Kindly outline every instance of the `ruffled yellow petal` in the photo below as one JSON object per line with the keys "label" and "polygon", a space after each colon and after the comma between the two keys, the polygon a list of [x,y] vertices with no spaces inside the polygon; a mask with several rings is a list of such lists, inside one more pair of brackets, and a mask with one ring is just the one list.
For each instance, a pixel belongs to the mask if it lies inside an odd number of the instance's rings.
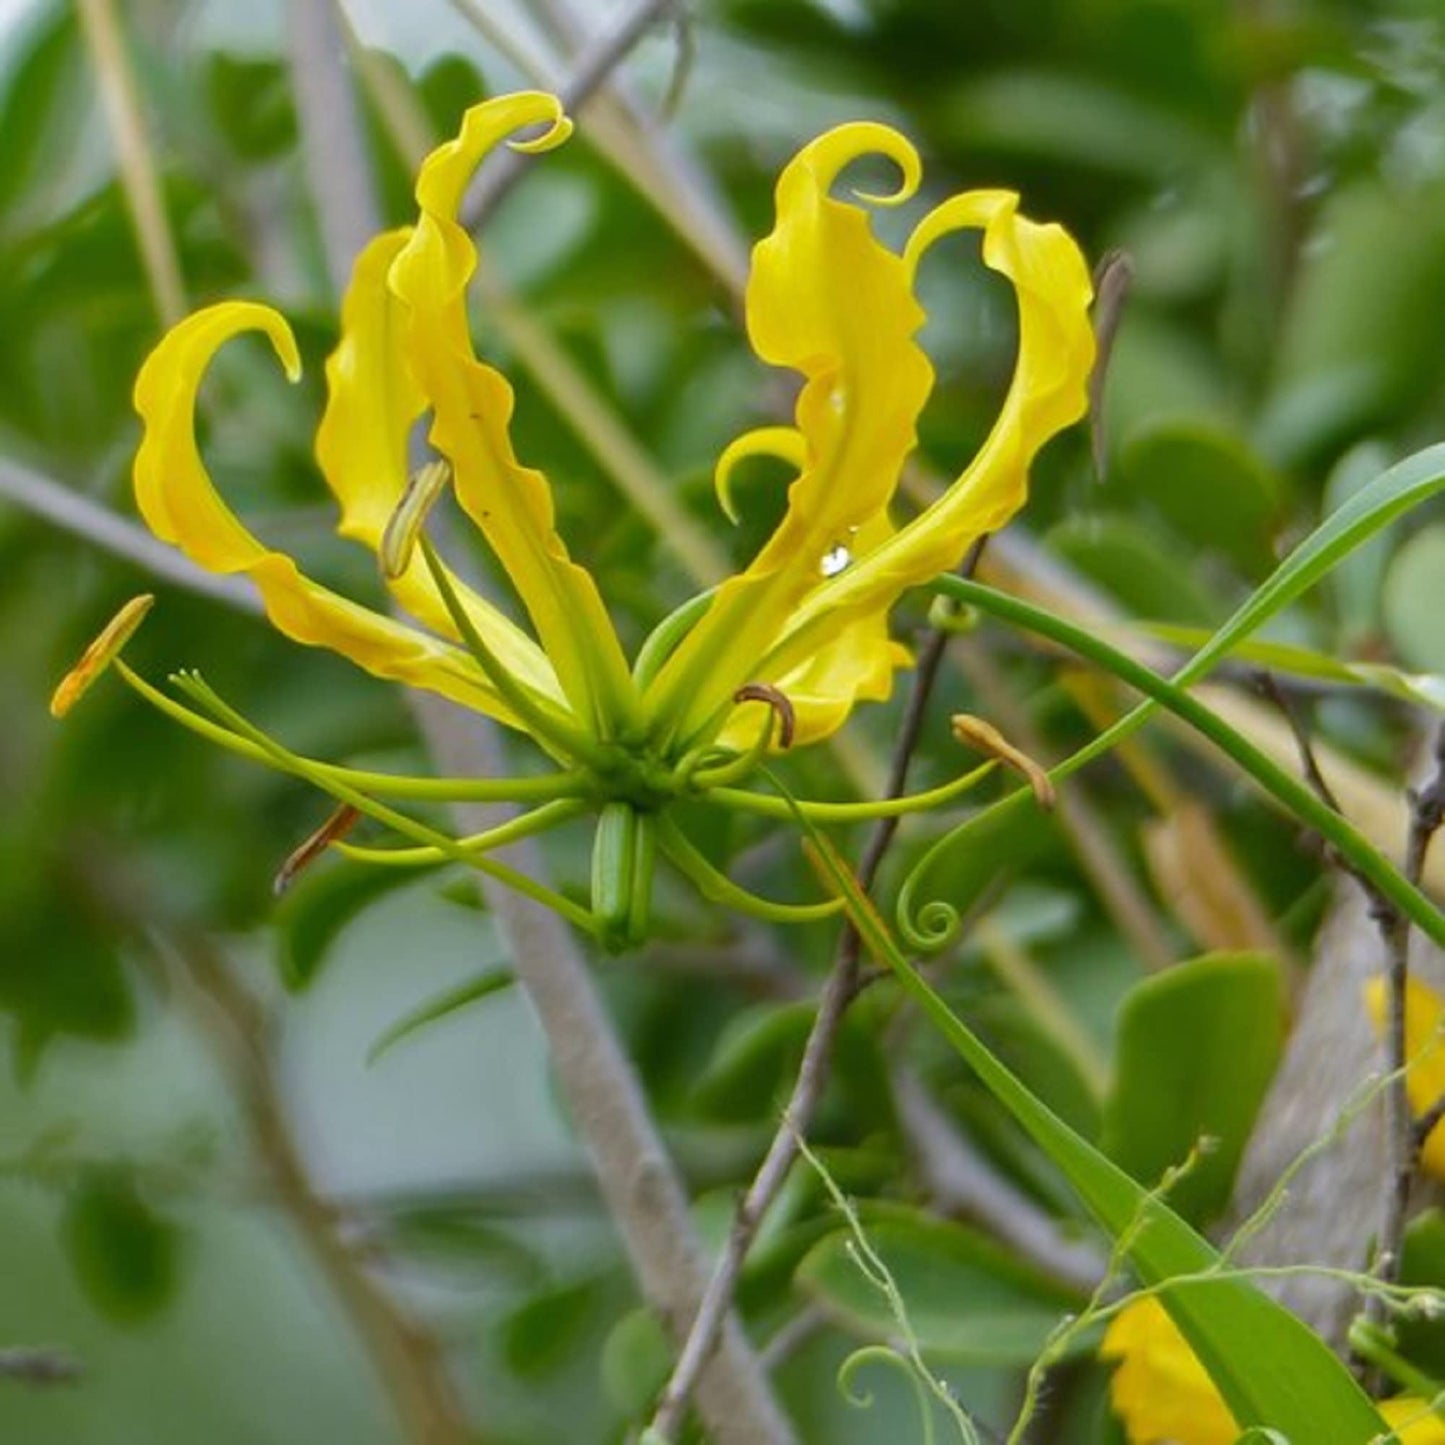
{"label": "ruffled yellow petal", "polygon": [[[823,740],[843,725],[857,702],[885,700],[891,695],[894,671],[911,665],[911,652],[890,637],[888,615],[882,611],[866,614],[850,624],[807,659],[777,677],[760,676],[757,680],[771,683],[787,696],[795,715],[793,747]],[[742,748],[751,740],[747,715],[741,711],[733,713],[718,739],[724,745]],[[854,545],[865,553],[893,532],[885,514],[861,528]]]}
{"label": "ruffled yellow petal", "polygon": [[1006,191],[979,191],[957,196],[939,206],[919,224],[905,251],[910,276],[929,246],[957,229],[982,228],[984,263],[1013,282],[1018,302],[1019,346],[1014,376],[998,419],[980,452],[941,498],[880,546],[813,590],[791,619],[773,660],[775,667],[811,653],[834,630],[871,609],[888,609],[902,591],[956,565],[973,541],[1005,524],[1026,500],[1029,467],[1048,439],[1084,414],[1095,349],[1089,314],[1092,290],[1088,268],[1074,240],[1058,225],[1035,223],[1017,213],[1017,196]]}
{"label": "ruffled yellow petal", "polygon": [[[378,552],[387,527],[408,486],[408,435],[427,405],[407,357],[407,314],[388,286],[389,268],[412,235],[409,227],[377,235],[359,254],[342,304],[340,342],[326,363],[328,401],[315,440],[319,466],[341,509],[340,533]],[[560,704],[561,695],[553,669],[542,650],[501,612],[453,576],[452,584],[478,633],[513,675],[540,695]],[[441,637],[461,641],[422,557],[414,552],[407,568],[386,582],[401,606]]]}
{"label": "ruffled yellow petal", "polygon": [[[1240,1431],[1209,1377],[1158,1300],[1148,1296],[1126,1306],[1110,1324],[1099,1350],[1101,1358],[1118,1362],[1110,1386],[1111,1404],[1126,1430],[1129,1445],[1234,1445]],[[1429,1411],[1428,1403],[1416,1397],[1400,1396],[1377,1404],[1378,1411],[1395,1432],[1399,1445],[1445,1445],[1445,1420]]]}
{"label": "ruffled yellow petal", "polygon": [[518,463],[507,431],[515,402],[512,389],[500,373],[477,360],[471,344],[466,309],[466,286],[477,262],[472,242],[455,217],[473,173],[485,155],[522,127],[543,123],[551,129],[527,149],[544,149],[561,142],[571,130],[557,98],[536,91],[496,98],[468,110],[457,138],[438,147],[423,164],[415,190],[421,218],[392,265],[389,284],[407,312],[408,352],[414,378],[434,410],[430,441],[452,464],[457,498],[488,541],[519,594],[565,695],[581,719],[603,736],[614,735],[634,711],[634,689],[619,643],[591,576],[571,560],[556,530],[552,495],[543,474]]}
{"label": "ruffled yellow petal", "polygon": [[[777,224],[755,249],[747,297],[748,330],[753,346],[762,360],[800,372],[806,379],[796,407],[796,433],[802,443],[802,463],[781,524],[745,572],[721,585],[709,611],[664,667],[647,698],[672,737],[688,741],[707,729],[738,685],[758,675],[760,664],[795,608],[821,581],[824,560],[884,510],[915,440],[915,423],[932,385],[932,367],[913,338],[925,318],[912,294],[908,264],[875,240],[866,210],[830,196],[831,187],[842,168],[863,154],[880,153],[898,164],[904,180],[893,200],[905,199],[917,186],[920,162],[906,139],[883,125],[859,123],[837,127],[809,145],[785,168],[777,188]],[[801,661],[801,655],[770,671],[783,675]]]}
{"label": "ruffled yellow petal", "polygon": [[[1412,1061],[1406,1075],[1406,1087],[1412,1110],[1417,1116],[1426,1114],[1445,1098],[1445,1001],[1428,985],[1413,975],[1407,981],[1405,1019],[1406,1057]],[[1423,1167],[1437,1178],[1445,1179],[1445,1123],[1432,1130],[1422,1150],[1421,1161]],[[1365,994],[1367,1007],[1378,1034],[1383,1036],[1387,1004],[1387,986],[1384,980],[1376,978],[1367,983]]]}
{"label": "ruffled yellow petal", "polygon": [[136,382],[134,400],[145,429],[134,467],[135,494],[143,518],[156,536],[179,547],[194,562],[213,573],[246,573],[257,586],[272,624],[300,643],[331,648],[375,675],[426,688],[510,722],[510,715],[467,654],[352,602],[307,579],[289,557],[264,546],[227,506],[208,477],[193,434],[198,384],[216,350],[237,333],[260,330],[268,336],[292,380],[300,373],[293,335],[283,318],[269,307],[248,303],[224,303],[195,313],[172,329],[147,359]]}

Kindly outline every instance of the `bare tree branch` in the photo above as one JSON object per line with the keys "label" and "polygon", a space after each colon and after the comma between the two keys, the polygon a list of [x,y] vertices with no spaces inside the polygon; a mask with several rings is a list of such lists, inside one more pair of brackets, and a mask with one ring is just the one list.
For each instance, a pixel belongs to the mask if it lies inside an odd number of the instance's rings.
{"label": "bare tree branch", "polygon": [[232,576],[220,576],[204,571],[139,525],[42,474],[9,459],[0,459],[0,497],[92,544],[100,550],[133,565],[153,577],[238,610],[260,615],[263,610],[258,595],[246,580]]}

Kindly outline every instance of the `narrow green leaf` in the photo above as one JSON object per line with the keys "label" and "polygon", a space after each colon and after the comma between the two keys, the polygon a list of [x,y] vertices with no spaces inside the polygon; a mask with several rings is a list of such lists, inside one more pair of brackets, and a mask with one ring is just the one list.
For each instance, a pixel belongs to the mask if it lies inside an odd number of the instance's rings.
{"label": "narrow green leaf", "polygon": [[427,1000],[388,1027],[373,1043],[367,1052],[366,1063],[372,1065],[396,1044],[420,1029],[430,1024],[513,985],[516,980],[515,972],[508,968],[496,968],[470,979]]}
{"label": "narrow green leaf", "polygon": [[[1067,776],[1104,751],[1101,742],[1117,743],[1161,704],[1212,741],[1257,782],[1270,797],[1325,838],[1350,864],[1433,940],[1445,947],[1445,916],[1347,821],[1323,802],[1309,788],[1178,685],[1178,679],[1193,670],[1210,649],[1206,646],[1172,683],[1106,643],[1096,635],[1009,595],[961,578],[939,578],[933,585],[938,592],[1046,637],[1106,669],[1150,699],[1050,772],[1056,780]],[[976,822],[972,818],[934,845],[934,852],[953,846]],[[1031,795],[1026,789],[994,806],[999,808]],[[975,817],[987,818],[993,810],[986,810]]]}
{"label": "narrow green leaf", "polygon": [[[1110,751],[1144,724],[1168,698],[1183,697],[1179,690],[1199,680],[1247,638],[1392,521],[1445,488],[1445,442],[1423,450],[1389,468],[1348,499],[1309,535],[1171,679],[1175,691],[1153,689],[1145,700],[1052,771],[1054,779],[1064,778]],[[964,828],[979,827],[1005,810],[1013,811],[1031,800],[1029,789],[1021,789],[971,818]],[[1445,932],[1437,921],[1426,927],[1418,907],[1406,910],[1436,941],[1445,941]],[[1058,620],[1019,603],[1013,619],[1021,621],[1026,612],[1051,624]],[[1138,686],[1138,679],[1159,683],[1155,675],[1124,658],[1136,672],[1130,683]],[[953,581],[938,581],[938,590],[954,591]],[[1073,638],[1093,641],[1078,629],[1072,629]],[[1002,595],[981,589],[989,599]],[[945,851],[941,843],[928,856]],[[1435,909],[1426,915],[1438,921]]]}
{"label": "narrow green leaf", "polygon": [[1124,1255],[1147,1284],[1165,1286],[1159,1296],[1243,1428],[1271,1427],[1310,1445],[1365,1445],[1387,1430],[1383,1421],[1339,1359],[1300,1320],[1242,1278],[1207,1276],[1221,1264],[1217,1252],[1158,1197],[1149,1193],[1040,1103],[951,1010],[897,948],[884,922],[824,837],[800,813],[796,814],[827,880],[845,901],[848,915],[875,959],[884,964],[995,1097],[1059,1167],[1095,1218],[1123,1247]]}

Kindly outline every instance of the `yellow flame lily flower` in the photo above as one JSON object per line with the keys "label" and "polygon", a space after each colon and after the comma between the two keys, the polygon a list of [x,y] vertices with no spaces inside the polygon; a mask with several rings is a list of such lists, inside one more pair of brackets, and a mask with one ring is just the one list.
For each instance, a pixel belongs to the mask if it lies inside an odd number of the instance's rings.
{"label": "yellow flame lily flower", "polygon": [[[603,815],[597,852],[629,857],[627,897],[601,901],[589,924],[615,941],[640,928],[655,845],[717,897],[733,895],[666,817],[672,799],[702,792],[760,811],[781,800],[735,787],[771,745],[813,742],[839,728],[857,701],[885,698],[907,653],[888,637],[888,613],[900,594],[956,564],[973,541],[1004,524],[1025,501],[1029,466],[1044,442],[1083,414],[1094,351],[1089,270],[1065,230],[1022,217],[1015,194],[994,189],[957,195],[928,212],[899,255],[874,237],[866,206],[908,200],[922,177],[919,156],[904,136],[878,123],[843,124],[803,147],[777,183],[775,228],[756,248],[745,301],[748,335],[760,359],[803,376],[792,425],[751,431],[727,448],[717,467],[718,496],[730,514],[729,476],[742,458],[767,452],[796,470],[779,527],[745,570],[667,618],[629,664],[591,574],[572,559],[556,528],[552,494],[544,476],[517,458],[509,432],[514,396],[505,378],[474,353],[465,298],[477,256],[457,213],[473,171],[500,144],[541,153],[565,141],[572,128],[555,96],[530,91],[491,100],[467,111],[458,134],[425,159],[416,187],[417,224],[377,236],[359,257],[342,306],[340,343],[327,364],[328,399],[315,444],[321,472],[340,506],[340,533],[377,552],[401,620],[357,604],[308,578],[291,558],[261,543],[227,505],[206,473],[193,433],[197,387],[215,351],[240,332],[263,332],[293,380],[300,366],[292,331],[274,309],[243,301],[210,306],[175,326],[144,364],[134,394],[145,432],[135,463],[136,500],[150,529],[208,570],[249,576],[276,628],[299,642],[333,649],[374,675],[429,690],[529,733],[563,768],[554,780],[492,781],[486,796],[543,800],[536,827],[589,808]],[[938,238],[966,228],[981,231],[984,263],[1012,283],[1018,300],[1019,358],[1000,414],[983,448],[941,497],[899,527],[887,512],[934,377],[916,336],[926,317],[913,293],[916,267]],[[446,477],[512,585],[529,625],[521,627],[447,569],[424,533],[426,508]],[[351,806],[403,785],[297,758],[238,718],[193,677],[179,680],[215,738],[311,779]],[[902,179],[894,195],[839,199],[832,191],[842,169],[870,153],[893,161]],[[430,444],[444,464],[410,477],[407,439],[425,416]],[[452,853],[483,866],[491,838],[451,842]],[[446,843],[426,837],[407,862],[446,853]],[[193,726],[200,714],[148,689]],[[816,906],[776,914],[817,917]],[[512,139],[539,126],[540,139]]]}
{"label": "yellow flame lily flower", "polygon": [[[1233,1445],[1242,1433],[1208,1375],[1159,1301],[1151,1296],[1129,1303],[1110,1323],[1099,1352],[1104,1359],[1118,1362],[1110,1386],[1112,1406],[1124,1425],[1130,1445]],[[1432,1412],[1428,1402],[1409,1395],[1378,1402],[1378,1411],[1394,1432],[1389,1438],[1401,1445],[1445,1445],[1445,1421]]]}

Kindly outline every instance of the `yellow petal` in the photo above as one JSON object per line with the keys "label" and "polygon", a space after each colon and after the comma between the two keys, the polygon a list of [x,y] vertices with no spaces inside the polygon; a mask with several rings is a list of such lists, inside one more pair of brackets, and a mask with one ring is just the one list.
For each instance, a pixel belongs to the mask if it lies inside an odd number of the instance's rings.
{"label": "yellow petal", "polygon": [[49,707],[51,715],[57,719],[65,716],[120,653],[139,627],[156,599],[150,594],[141,594],[124,604],[101,632],[87,647],[79,660],[55,688]]}
{"label": "yellow petal", "polygon": [[493,99],[467,111],[458,137],[437,148],[423,164],[415,191],[421,214],[416,229],[393,263],[389,283],[407,310],[411,366],[417,382],[434,409],[430,441],[452,464],[457,498],[486,538],[516,588],[566,695],[578,715],[606,737],[633,712],[633,686],[620,645],[590,574],[571,560],[556,530],[552,495],[543,474],[517,462],[508,432],[515,396],[503,376],[476,359],[469,336],[465,289],[477,261],[471,241],[455,217],[472,175],[484,156],[521,127],[546,123],[551,129],[527,149],[543,149],[563,141],[571,128],[554,96],[528,92]]}
{"label": "yellow petal", "polygon": [[[721,586],[708,613],[672,656],[647,699],[675,738],[690,740],[709,726],[739,684],[758,675],[764,658],[795,608],[823,579],[823,561],[884,510],[915,440],[915,423],[932,385],[932,367],[913,338],[925,317],[912,295],[908,265],[874,238],[866,210],[831,196],[830,188],[843,167],[863,154],[880,153],[898,164],[904,180],[893,200],[905,199],[917,186],[920,162],[908,141],[884,125],[859,123],[837,127],[804,148],[785,169],[777,186],[777,226],[755,249],[747,297],[749,339],[762,360],[798,371],[806,378],[794,415],[803,453],[800,473],[789,489],[787,512],[775,533],[744,572]],[[803,659],[800,654],[768,673],[784,674]]]}
{"label": "yellow petal", "polygon": [[1416,1397],[1401,1396],[1378,1403],[1377,1408],[1389,1426],[1396,1431],[1397,1445],[1445,1445],[1445,1420],[1430,1410],[1428,1402]]}
{"label": "yellow petal", "polygon": [[902,591],[956,565],[975,540],[1005,524],[1026,499],[1029,468],[1037,452],[1058,431],[1084,415],[1095,347],[1089,315],[1092,288],[1087,266],[1073,239],[1058,225],[1035,223],[1017,213],[1017,196],[1004,190],[965,193],[943,203],[921,222],[905,251],[910,272],[935,241],[962,228],[982,228],[984,263],[1014,283],[1019,311],[1019,344],[1015,371],[1004,405],[982,449],[941,498],[856,564],[815,588],[790,621],[772,664],[776,666],[810,653],[832,631],[866,610],[889,607]]}
{"label": "yellow petal", "polygon": [[[340,342],[326,363],[328,401],[315,439],[318,464],[342,511],[338,532],[378,552],[386,529],[406,491],[409,473],[408,438],[426,405],[407,358],[407,316],[386,282],[391,265],[412,234],[408,227],[377,235],[359,254],[342,304]],[[562,701],[555,675],[542,650],[502,613],[453,576],[452,583],[479,635],[509,670],[534,691],[556,702]],[[442,637],[461,641],[423,560],[415,554],[399,576],[385,579],[401,607]]]}
{"label": "yellow petal", "polygon": [[[1110,1323],[1099,1350],[1102,1359],[1118,1362],[1110,1384],[1111,1404],[1126,1430],[1129,1445],[1233,1445],[1240,1433],[1230,1412],[1184,1338],[1156,1298],[1146,1297],[1127,1305]],[[1398,1396],[1375,1406],[1396,1434],[1399,1445],[1445,1445],[1445,1420],[1430,1412],[1428,1402],[1412,1396]]]}
{"label": "yellow petal", "polygon": [[426,688],[510,722],[512,718],[467,654],[367,609],[307,579],[288,556],[265,547],[241,522],[216,491],[201,460],[194,435],[194,410],[199,383],[216,349],[238,333],[255,330],[266,333],[293,380],[300,372],[293,334],[282,317],[270,308],[250,303],[224,303],[196,313],[172,328],[147,359],[137,379],[134,400],[145,430],[134,468],[135,495],[144,520],[158,537],[179,547],[193,561],[213,573],[246,573],[258,588],[271,622],[292,640],[335,650],[373,674]]}
{"label": "yellow petal", "polygon": [[1111,1406],[1125,1427],[1130,1445],[1233,1445],[1239,1434],[1237,1424],[1210,1379],[1161,1304],[1151,1296],[1127,1305],[1110,1324],[1099,1351],[1102,1358],[1118,1362],[1110,1383]]}
{"label": "yellow petal", "polygon": [[[1412,1110],[1417,1116],[1427,1113],[1445,1096],[1445,1001],[1428,985],[1413,975],[1407,979],[1405,1018],[1406,1056],[1411,1062],[1406,1075],[1406,1087]],[[1445,1123],[1432,1130],[1422,1150],[1421,1161],[1424,1168],[1438,1178],[1445,1179]],[[1385,980],[1376,977],[1365,986],[1366,1003],[1378,1035],[1384,1036],[1388,992]]]}
{"label": "yellow petal", "polygon": [[[781,689],[795,711],[794,747],[824,739],[843,725],[857,702],[885,700],[891,695],[894,671],[911,665],[911,653],[890,637],[887,613],[875,610],[856,619],[804,661],[776,677],[759,677]],[[854,544],[862,553],[881,543],[893,530],[885,514],[862,528]],[[746,713],[735,712],[718,738],[725,746],[744,747],[751,739]]]}

